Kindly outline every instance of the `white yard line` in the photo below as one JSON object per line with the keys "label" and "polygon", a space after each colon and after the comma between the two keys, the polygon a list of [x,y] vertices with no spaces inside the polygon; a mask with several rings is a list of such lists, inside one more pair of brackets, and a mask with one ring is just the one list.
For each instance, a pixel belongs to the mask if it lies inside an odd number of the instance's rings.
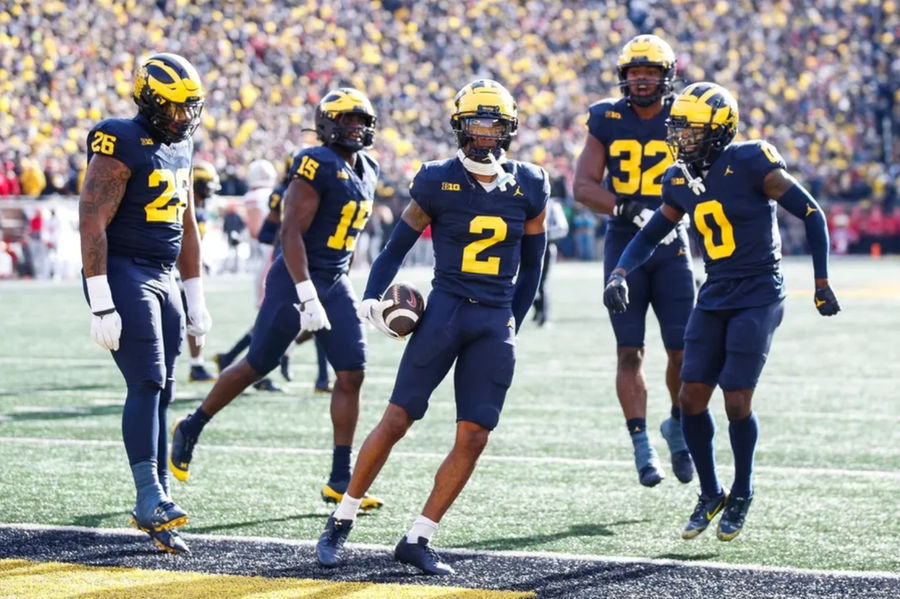
{"label": "white yard line", "polygon": [[[724,570],[739,570],[761,572],[774,572],[829,577],[874,578],[900,579],[900,573],[881,571],[837,570],[812,569],[746,564],[727,564],[714,562],[634,557],[583,555],[538,551],[500,551],[441,548],[441,553],[465,556],[496,556],[518,558],[533,558],[601,563],[632,564],[682,567],[687,568],[708,568]],[[0,523],[0,529],[46,532],[72,532],[94,534],[102,536],[122,535],[143,537],[145,533],[132,529],[95,528],[76,526],[65,526],[22,523]],[[184,532],[185,538],[212,541],[226,541],[240,543],[261,543],[310,548],[315,547],[317,541],[309,540],[295,540],[265,537],[200,534]],[[370,544],[348,543],[347,547],[380,552],[393,552],[394,546]]]}
{"label": "white yard line", "polygon": [[[604,460],[584,458],[571,458],[551,456],[516,456],[484,455],[480,457],[480,462],[517,463],[540,465],[563,465],[593,467],[622,467],[633,468],[633,460]],[[811,475],[834,476],[844,478],[872,478],[880,480],[889,479],[900,480],[900,471],[892,470],[873,470],[769,466],[755,466],[756,471],[796,476],[801,475]],[[232,445],[204,445],[205,450],[213,452],[238,453],[251,453],[271,455],[332,455],[331,449]],[[0,436],[0,443],[9,444],[84,447],[121,447],[121,441],[63,439],[7,436]],[[442,460],[447,456],[443,453],[429,452],[409,452],[395,451],[391,454],[410,459],[426,459]],[[724,470],[732,468],[730,463],[718,463],[717,468]]]}

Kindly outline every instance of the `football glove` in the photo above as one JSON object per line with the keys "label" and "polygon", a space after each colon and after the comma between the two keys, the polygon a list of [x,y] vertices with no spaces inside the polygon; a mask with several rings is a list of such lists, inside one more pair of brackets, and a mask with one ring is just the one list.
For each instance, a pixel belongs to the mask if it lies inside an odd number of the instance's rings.
{"label": "football glove", "polygon": [[613,272],[608,279],[603,296],[604,304],[612,313],[625,313],[629,301],[628,294],[628,288],[625,277],[619,273]]}
{"label": "football glove", "polygon": [[[640,202],[619,197],[613,210],[613,215],[621,218],[632,223],[639,228],[643,228],[654,214],[654,211],[646,207],[646,205]],[[660,242],[663,245],[669,245],[678,238],[677,226],[665,236]]]}
{"label": "football glove", "polygon": [[306,280],[296,284],[296,289],[299,301],[294,307],[298,310],[300,318],[300,325],[301,331],[316,331],[322,329],[331,330],[331,325],[326,312],[318,297],[314,284],[311,280]]}
{"label": "football glove", "polygon": [[392,300],[381,300],[374,298],[362,299],[357,309],[357,314],[361,321],[370,323],[374,328],[395,340],[403,340],[404,338],[400,336],[388,327],[384,320],[384,311],[388,308],[394,305]]}
{"label": "football glove", "polygon": [[824,287],[815,289],[814,302],[819,313],[824,316],[831,316],[837,314],[841,308],[832,289],[826,284]]}
{"label": "football glove", "polygon": [[115,351],[119,349],[119,344],[122,328],[122,322],[113,302],[106,274],[87,277],[86,283],[92,316],[90,332],[93,341],[103,348],[108,350]]}
{"label": "football glove", "polygon": [[183,281],[183,287],[186,301],[187,333],[193,337],[198,347],[202,347],[205,342],[205,335],[210,329],[212,325],[212,318],[206,306],[202,282],[201,277],[193,277]]}

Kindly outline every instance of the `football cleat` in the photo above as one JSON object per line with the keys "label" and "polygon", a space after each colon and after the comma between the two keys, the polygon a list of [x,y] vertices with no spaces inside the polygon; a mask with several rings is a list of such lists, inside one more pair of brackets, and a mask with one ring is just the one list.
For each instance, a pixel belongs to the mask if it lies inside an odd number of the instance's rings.
{"label": "football cleat", "polygon": [[280,368],[280,372],[285,381],[290,382],[292,381],[290,370],[290,359],[288,355],[283,355],[279,361]]}
{"label": "football cleat", "polygon": [[649,451],[635,449],[635,462],[639,477],[640,484],[647,487],[651,487],[655,486],[665,478],[665,474],[658,456],[654,448],[649,445]]}
{"label": "football cleat", "polygon": [[277,386],[272,380],[266,377],[253,384],[253,388],[258,391],[267,392],[271,392],[280,393],[284,391],[281,387]]}
{"label": "football cleat", "polygon": [[220,373],[230,366],[233,360],[228,354],[222,353],[218,353],[213,356],[213,361],[215,362]]}
{"label": "football cleat", "polygon": [[748,510],[753,498],[752,494],[748,497],[743,497],[729,496],[727,501],[718,526],[717,535],[718,539],[724,541],[730,541],[740,534],[743,527]]}
{"label": "football cleat", "polygon": [[331,394],[333,390],[333,387],[330,381],[324,380],[326,381],[316,381],[314,384],[314,393]]}
{"label": "football cleat", "polygon": [[147,533],[159,549],[165,552],[175,554],[190,553],[190,549],[184,540],[174,529],[170,530],[155,530],[142,527],[137,520],[136,510],[133,510],[131,516],[131,525],[140,530]]}
{"label": "football cleat", "polygon": [[696,506],[682,532],[682,539],[692,539],[704,531],[719,512],[724,508],[727,498],[727,494],[723,492],[722,494],[711,498],[706,498],[700,495]]}
{"label": "football cleat", "polygon": [[661,433],[668,445],[671,455],[671,459],[672,469],[677,479],[683,483],[689,483],[693,479],[694,471],[694,465],[685,441],[681,427],[680,422],[670,417],[662,422],[660,428]]}
{"label": "football cleat", "polygon": [[189,382],[201,382],[214,381],[218,378],[208,371],[204,365],[195,365],[190,367]]}
{"label": "football cleat", "polygon": [[[322,487],[321,496],[324,502],[335,504],[340,503],[344,493],[335,490],[329,482]],[[377,497],[364,494],[359,508],[364,512],[368,512],[382,507],[384,502]]]}
{"label": "football cleat", "polygon": [[347,538],[353,526],[353,520],[348,519],[336,520],[332,515],[328,519],[325,530],[321,535],[316,546],[317,561],[321,566],[329,568],[337,566],[340,561],[340,555]]}
{"label": "football cleat", "polygon": [[182,482],[186,482],[190,477],[189,466],[194,448],[199,438],[190,435],[186,433],[182,424],[185,419],[179,419],[173,426],[172,439],[169,456],[169,467],[175,478]]}
{"label": "football cleat", "polygon": [[156,532],[163,531],[186,525],[188,522],[188,515],[184,510],[171,501],[165,501],[160,503],[148,514],[139,515],[137,506],[132,512],[132,524],[137,528],[145,532]]}
{"label": "football cleat", "polygon": [[409,543],[406,536],[403,536],[395,548],[394,559],[399,562],[417,567],[425,573],[431,575],[447,575],[455,573],[454,569],[449,565],[442,561],[440,557],[428,544],[428,540],[423,537],[419,537],[417,543]]}

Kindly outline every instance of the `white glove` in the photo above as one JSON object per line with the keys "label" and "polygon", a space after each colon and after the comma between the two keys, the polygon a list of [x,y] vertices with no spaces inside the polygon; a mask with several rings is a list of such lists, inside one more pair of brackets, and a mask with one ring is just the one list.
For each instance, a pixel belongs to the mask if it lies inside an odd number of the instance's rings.
{"label": "white glove", "polygon": [[405,338],[400,336],[388,327],[384,320],[383,311],[394,304],[392,300],[381,300],[374,298],[369,298],[361,301],[357,309],[357,316],[364,322],[368,322],[376,329],[395,340],[404,340]]}
{"label": "white glove", "polygon": [[296,289],[299,301],[294,307],[298,310],[300,317],[300,325],[301,331],[316,331],[322,329],[331,330],[331,325],[324,308],[319,299],[314,285],[311,280],[306,280],[296,284]]}
{"label": "white glove", "polygon": [[676,228],[669,232],[660,242],[661,244],[665,245],[669,245],[678,239],[678,232]]}
{"label": "white glove", "polygon": [[106,274],[87,277],[86,283],[92,316],[91,325],[91,336],[93,341],[105,349],[115,351],[119,349],[119,344],[122,328],[122,322],[113,302]]}
{"label": "white glove", "polygon": [[183,285],[187,306],[187,333],[194,337],[198,347],[202,347],[205,341],[205,335],[210,329],[212,325],[212,318],[206,306],[201,277],[194,277],[183,281]]}

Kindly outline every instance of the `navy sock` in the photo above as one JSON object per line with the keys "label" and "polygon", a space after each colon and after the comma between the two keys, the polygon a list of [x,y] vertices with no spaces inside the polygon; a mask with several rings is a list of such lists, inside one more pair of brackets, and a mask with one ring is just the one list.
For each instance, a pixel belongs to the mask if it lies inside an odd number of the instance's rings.
{"label": "navy sock", "polygon": [[350,479],[350,459],[352,450],[351,446],[335,446],[333,452],[332,470],[329,479],[329,483],[342,483],[345,488],[333,490],[343,493],[346,489],[346,484],[348,484]]}
{"label": "navy sock", "polygon": [[328,364],[326,354],[323,346],[317,335],[314,339],[318,364],[318,373],[316,381],[318,383],[322,383],[327,384],[329,379],[328,370]]}
{"label": "navy sock", "polygon": [[250,332],[246,333],[225,355],[228,359],[229,362],[234,361],[234,359],[250,345],[252,336]]}
{"label": "navy sock", "polygon": [[755,450],[758,438],[758,421],[753,411],[747,418],[730,422],[729,427],[730,440],[734,458],[735,470],[734,480],[731,491],[735,497],[749,497],[752,492],[752,475]]}
{"label": "navy sock", "polygon": [[122,414],[122,433],[129,464],[157,460],[157,441],[159,432],[158,415],[158,410],[161,388],[150,380],[129,385]]}
{"label": "navy sock", "polygon": [[646,418],[634,418],[626,420],[626,425],[630,434],[642,433],[646,432]]}
{"label": "navy sock", "polygon": [[195,411],[184,420],[182,424],[184,428],[184,432],[193,437],[199,437],[204,427],[212,419],[199,407]]}
{"label": "navy sock", "polygon": [[676,405],[672,405],[670,412],[671,417],[676,421],[680,421],[681,419],[681,411],[680,406]]}
{"label": "navy sock", "polygon": [[713,440],[715,433],[715,423],[708,409],[697,415],[684,414],[682,418],[682,428],[684,436],[694,462],[701,485],[701,494],[705,497],[710,498],[722,494],[722,489],[715,471],[715,460]]}

